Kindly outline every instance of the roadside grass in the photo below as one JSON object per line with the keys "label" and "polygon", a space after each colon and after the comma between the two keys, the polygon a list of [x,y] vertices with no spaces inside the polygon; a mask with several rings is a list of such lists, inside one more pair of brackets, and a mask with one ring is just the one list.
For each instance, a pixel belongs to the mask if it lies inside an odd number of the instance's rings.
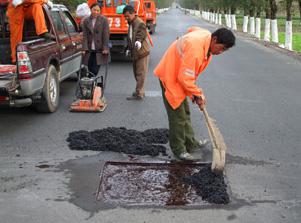
{"label": "roadside grass", "polygon": [[[292,21],[293,23],[293,35],[292,39],[293,45],[293,50],[298,51],[296,52],[301,52],[301,22],[300,18],[296,17],[293,17]],[[285,42],[285,31],[286,17],[278,17],[277,19],[279,35],[279,44],[284,44]],[[237,27],[238,31],[242,31],[243,21],[243,15],[238,15],[236,16],[237,22]],[[264,31],[265,19],[263,16],[261,19],[261,39],[263,39]],[[223,15],[222,19],[223,17],[223,24],[225,24],[225,19]],[[249,26],[248,29],[249,31]]]}

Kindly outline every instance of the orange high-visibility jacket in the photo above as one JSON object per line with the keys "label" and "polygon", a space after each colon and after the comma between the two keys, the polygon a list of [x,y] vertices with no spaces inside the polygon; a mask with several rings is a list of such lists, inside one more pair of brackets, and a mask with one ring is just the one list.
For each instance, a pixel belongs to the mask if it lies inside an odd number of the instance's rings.
{"label": "orange high-visibility jacket", "polygon": [[22,41],[23,31],[24,20],[27,19],[34,19],[36,31],[37,35],[40,35],[46,32],[48,32],[43,11],[42,6],[45,2],[42,0],[25,0],[22,4],[16,7],[13,6],[10,0],[7,10],[7,15],[9,19],[10,29],[11,52],[12,62],[16,62],[16,47],[18,43]]}
{"label": "orange high-visibility jacket", "polygon": [[198,76],[207,66],[211,60],[212,54],[208,55],[211,39],[211,33],[207,30],[196,27],[192,27],[188,29],[188,33],[174,41],[165,53],[165,54],[157,66],[154,71],[155,75],[160,79],[165,89],[165,95],[172,108],[175,109],[179,107],[186,97],[198,96],[202,96],[202,91],[195,83]]}

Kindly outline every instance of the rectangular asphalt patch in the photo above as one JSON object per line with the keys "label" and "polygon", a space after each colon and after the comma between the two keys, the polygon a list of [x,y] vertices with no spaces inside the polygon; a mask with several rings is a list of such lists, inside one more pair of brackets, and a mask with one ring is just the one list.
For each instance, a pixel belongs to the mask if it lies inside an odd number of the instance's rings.
{"label": "rectangular asphalt patch", "polygon": [[[114,162],[108,161],[104,166],[100,177],[100,181],[97,196],[97,200],[101,201],[108,204],[120,206],[199,206],[211,204],[213,199],[203,199],[209,196],[213,197],[214,199],[218,198],[218,204],[224,204],[229,203],[229,198],[227,190],[227,186],[224,182],[224,176],[212,174],[208,163],[145,163],[123,162]],[[200,179],[200,176],[205,177],[204,181]],[[206,173],[200,175],[200,172]],[[202,184],[203,181],[206,185]]]}

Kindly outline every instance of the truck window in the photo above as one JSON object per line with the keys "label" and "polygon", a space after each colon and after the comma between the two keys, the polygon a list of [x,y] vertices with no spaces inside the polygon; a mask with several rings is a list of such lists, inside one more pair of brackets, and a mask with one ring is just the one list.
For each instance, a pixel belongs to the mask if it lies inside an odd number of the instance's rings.
{"label": "truck window", "polygon": [[58,11],[51,11],[51,13],[53,20],[55,28],[57,31],[59,39],[62,39],[67,37],[67,35],[64,28],[63,22],[60,15]]}
{"label": "truck window", "polygon": [[151,4],[152,3],[149,2],[145,3],[146,8],[151,8]]}
{"label": "truck window", "polygon": [[76,24],[75,24],[73,19],[72,19],[70,14],[66,11],[65,10],[62,14],[66,24],[68,32],[69,32],[69,34],[77,33]]}
{"label": "truck window", "polygon": [[130,0],[129,2],[129,6],[130,4],[137,12],[138,14],[138,5],[140,8],[140,4],[139,0]]}
{"label": "truck window", "polygon": [[121,5],[127,5],[127,0],[114,0],[114,7]]}

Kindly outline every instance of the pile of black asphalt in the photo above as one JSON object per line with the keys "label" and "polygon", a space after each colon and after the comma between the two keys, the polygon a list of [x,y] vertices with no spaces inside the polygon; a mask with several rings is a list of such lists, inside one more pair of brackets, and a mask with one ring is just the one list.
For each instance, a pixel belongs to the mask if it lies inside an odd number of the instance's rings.
{"label": "pile of black asphalt", "polygon": [[216,174],[211,171],[211,164],[207,164],[198,172],[190,176],[184,177],[183,180],[186,183],[193,186],[195,189],[197,194],[202,197],[202,200],[206,201],[213,204],[228,204],[230,201],[229,195],[227,191],[227,186],[224,179],[224,175],[222,174]]}
{"label": "pile of black asphalt", "polygon": [[139,155],[144,155],[157,156],[161,154],[166,156],[166,147],[161,144],[166,144],[168,141],[168,129],[148,129],[144,131],[139,131],[131,129],[127,129],[123,127],[118,128],[114,127],[109,127],[104,129],[98,129],[90,132],[82,130],[69,133],[69,138],[68,136],[67,141],[71,150],[82,150],[105,151],[119,152],[121,153]]}

